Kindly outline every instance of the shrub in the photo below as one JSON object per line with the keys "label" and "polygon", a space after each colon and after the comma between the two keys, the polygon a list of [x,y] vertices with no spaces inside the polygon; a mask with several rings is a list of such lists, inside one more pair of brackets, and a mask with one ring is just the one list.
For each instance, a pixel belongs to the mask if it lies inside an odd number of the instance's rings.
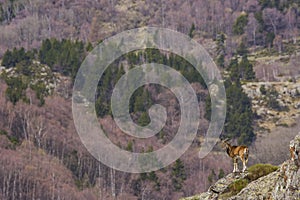
{"label": "shrub", "polygon": [[13,145],[18,145],[20,141],[19,140],[17,137],[9,135],[7,131],[3,130],[0,130],[0,135],[5,135]]}
{"label": "shrub", "polygon": [[260,90],[260,91],[262,95],[266,95],[267,93],[267,91],[264,85],[261,85]]}
{"label": "shrub", "polygon": [[280,105],[278,101],[277,100],[278,95],[279,95],[275,88],[271,88],[266,94],[267,98],[267,103],[268,107],[274,110],[281,111],[287,111],[289,110],[288,106],[284,106]]}
{"label": "shrub", "polygon": [[225,173],[223,169],[221,169],[219,170],[218,179],[220,179],[225,177]]}
{"label": "shrub", "polygon": [[8,135],[7,131],[3,130],[0,130],[0,135]]}

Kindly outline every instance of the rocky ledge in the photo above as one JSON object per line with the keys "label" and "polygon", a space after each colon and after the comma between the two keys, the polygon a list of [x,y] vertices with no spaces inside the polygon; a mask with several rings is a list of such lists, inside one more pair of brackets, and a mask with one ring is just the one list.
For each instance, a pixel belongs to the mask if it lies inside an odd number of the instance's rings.
{"label": "rocky ledge", "polygon": [[[232,200],[250,200],[265,199],[280,200],[284,199],[295,200],[300,200],[300,162],[299,157],[292,161],[291,159],[286,161],[279,166],[274,166],[267,164],[257,164],[250,167],[246,173],[232,173],[219,180],[208,189],[208,191],[192,197],[183,198],[182,200],[221,200],[225,199]],[[295,145],[296,150],[300,151],[300,132],[291,143]],[[287,151],[290,147],[286,147]]]}

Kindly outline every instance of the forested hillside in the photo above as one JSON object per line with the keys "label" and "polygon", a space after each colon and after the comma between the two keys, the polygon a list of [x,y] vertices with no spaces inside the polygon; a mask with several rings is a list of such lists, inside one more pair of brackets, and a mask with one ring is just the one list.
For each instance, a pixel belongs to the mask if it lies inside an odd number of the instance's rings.
{"label": "forested hillside", "polygon": [[[180,122],[180,107],[177,99],[169,89],[155,84],[151,84],[138,88],[130,99],[129,109],[133,121],[142,126],[149,124],[148,109],[154,104],[161,104],[166,108],[168,117],[165,127],[153,137],[146,140],[134,138],[123,133],[116,125],[111,114],[110,100],[113,88],[122,75],[136,66],[145,63],[159,63],[169,66],[178,71],[190,82],[198,97],[201,118],[197,136],[186,153],[171,165],[158,171],[141,174],[130,174],[111,169],[96,160],[88,153],[77,135],[72,117],[71,98],[74,79],[83,60],[95,46],[106,38],[124,30],[144,26],[155,26],[169,28],[186,34],[204,46],[214,60],[223,75],[227,99],[226,120],[221,138],[231,138],[235,144],[245,144],[250,146],[250,163],[267,162],[276,165],[287,159],[288,155],[285,148],[278,148],[283,143],[287,143],[299,130],[300,87],[289,86],[299,83],[300,41],[299,29],[300,25],[300,2],[287,0],[219,0],[215,1],[153,0],[134,1],[130,0],[54,0],[50,1],[32,0],[0,0],[0,149],[0,199],[176,199],[205,191],[209,186],[232,170],[232,161],[225,154],[218,144],[206,158],[199,160],[198,153],[209,125],[211,110],[211,103],[207,88],[202,78],[190,64],[178,55],[156,49],[149,49],[131,52],[123,56],[110,65],[98,83],[95,106],[99,122],[110,140],[121,148],[131,152],[150,152],[158,149],[172,141]],[[284,119],[292,119],[294,123],[288,124]]]}
{"label": "forested hillside", "polygon": [[232,55],[240,41],[238,36],[243,35],[246,39],[247,45],[254,46],[276,46],[278,51],[282,50],[282,40],[297,41],[299,21],[299,2],[287,0],[249,0],[195,1],[173,0],[169,1],[149,0],[141,1],[119,0],[102,0],[98,1],[86,0],[78,0],[74,1],[62,0],[45,1],[35,0],[31,1],[27,0],[10,0],[6,1],[2,0],[0,10],[1,34],[0,40],[2,54],[7,48],[20,47],[30,48],[40,46],[42,40],[49,38],[64,39],[62,38],[79,39],[86,43],[89,42],[96,43],[101,40],[123,30],[147,25],[165,27],[180,31],[194,37],[198,36],[215,39],[218,33],[224,32],[227,36],[226,49],[226,55]]}

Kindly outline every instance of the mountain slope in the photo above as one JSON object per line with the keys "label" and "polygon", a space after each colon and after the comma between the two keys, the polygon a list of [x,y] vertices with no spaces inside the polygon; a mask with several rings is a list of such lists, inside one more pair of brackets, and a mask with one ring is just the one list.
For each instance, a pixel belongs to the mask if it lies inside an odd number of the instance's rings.
{"label": "mountain slope", "polygon": [[[41,41],[47,38],[55,38],[59,39],[66,38],[79,39],[85,42],[89,41],[95,43],[121,31],[142,26],[156,26],[170,28],[195,37],[199,36],[209,38],[216,38],[217,33],[224,32],[227,36],[226,53],[230,56],[241,41],[240,35],[244,35],[250,46],[264,46],[273,47],[281,52],[286,50],[282,40],[287,40],[296,43],[298,34],[299,23],[298,17],[299,3],[294,3],[290,1],[275,1],[281,3],[274,5],[273,1],[244,0],[242,1],[233,0],[215,1],[195,1],[173,0],[168,1],[156,0],[133,1],[131,0],[101,0],[97,1],[91,0],[74,0],[76,1],[62,0],[45,1],[37,0],[22,0],[20,1],[12,0],[10,1],[0,1],[0,56],[4,53],[7,48],[11,49],[15,47],[36,48],[41,44]],[[238,20],[241,16],[246,16],[246,20]],[[193,23],[195,30],[192,30]]]}

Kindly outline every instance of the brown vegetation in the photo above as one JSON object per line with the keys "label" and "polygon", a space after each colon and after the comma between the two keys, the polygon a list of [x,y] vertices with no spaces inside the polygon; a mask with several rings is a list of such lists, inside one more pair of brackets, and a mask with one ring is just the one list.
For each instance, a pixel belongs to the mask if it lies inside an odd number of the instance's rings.
{"label": "brown vegetation", "polygon": [[58,39],[65,38],[78,38],[86,42],[89,41],[95,43],[123,30],[139,27],[147,25],[152,26],[157,26],[170,28],[188,34],[193,23],[197,29],[193,34],[196,38],[200,35],[206,37],[210,37],[215,38],[216,34],[223,32],[227,35],[226,51],[229,56],[235,51],[239,41],[233,34],[232,28],[237,18],[245,11],[248,13],[248,24],[245,30],[245,35],[248,41],[251,46],[261,46],[265,45],[264,38],[266,33],[261,31],[261,18],[264,22],[264,27],[267,32],[273,32],[276,37],[276,45],[278,50],[282,52],[283,48],[281,40],[288,40],[296,42],[298,34],[297,27],[299,23],[297,20],[297,7],[294,5],[287,6],[282,12],[275,8],[267,8],[261,9],[262,7],[257,0],[242,1],[231,0],[219,1],[186,1],[182,0],[164,1],[153,0],[139,1],[122,0],[118,1],[106,1],[108,0],[94,1],[90,0],[84,1],[80,0],[72,1],[58,0],[45,2],[38,0],[33,1],[16,1],[11,5],[8,3],[2,3],[1,6],[4,11],[11,7],[12,12],[4,13],[1,18],[0,47],[0,55],[8,48],[19,47],[34,48],[38,46],[43,39],[54,37]]}
{"label": "brown vegetation", "polygon": [[[50,199],[54,198],[69,199],[93,199],[97,198],[104,199],[124,198],[128,199],[149,198],[161,199],[165,197],[176,198],[193,194],[199,191],[205,191],[211,182],[217,180],[220,170],[227,173],[230,166],[224,154],[212,153],[203,160],[199,160],[198,155],[199,142],[195,140],[190,149],[181,158],[186,176],[178,190],[174,188],[174,175],[172,171],[174,164],[152,174],[146,176],[121,172],[108,168],[90,156],[81,143],[76,133],[71,114],[71,101],[57,94],[45,98],[45,105],[39,106],[35,94],[28,89],[27,93],[31,102],[27,103],[19,101],[15,106],[5,98],[5,83],[0,83],[0,92],[0,151],[1,155],[0,184],[1,194],[4,198],[27,199],[37,198]],[[169,119],[169,125],[165,130],[165,134],[163,138],[156,136],[147,141],[136,140],[131,144],[134,151],[146,150],[150,148],[156,149],[161,147],[172,139],[173,135],[168,132],[176,129],[176,120],[174,106],[165,101],[166,106],[173,117]],[[100,120],[102,127],[109,133],[109,138],[117,144],[126,149],[131,138],[115,128],[110,116]],[[207,127],[207,121],[200,129],[199,135],[203,135]],[[215,169],[217,174],[208,179],[211,169]],[[164,93],[156,100],[168,98],[169,93]],[[203,91],[199,86],[194,86],[198,92]],[[215,160],[221,161],[216,164]]]}

